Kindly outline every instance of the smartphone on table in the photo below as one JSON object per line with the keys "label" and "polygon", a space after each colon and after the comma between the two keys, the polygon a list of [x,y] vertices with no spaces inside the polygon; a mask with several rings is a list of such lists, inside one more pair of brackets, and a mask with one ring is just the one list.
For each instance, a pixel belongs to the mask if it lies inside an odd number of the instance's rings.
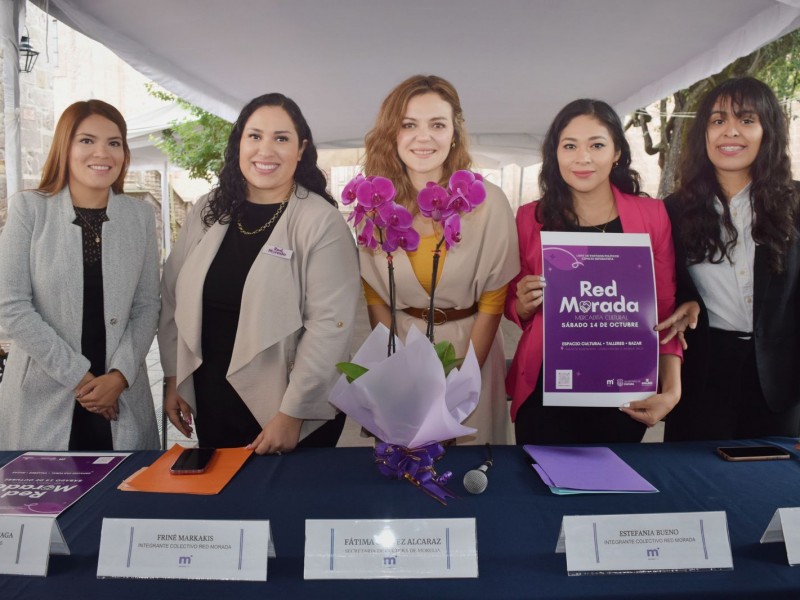
{"label": "smartphone on table", "polygon": [[760,446],[746,446],[724,447],[718,447],[717,452],[724,460],[735,462],[744,461],[783,460],[791,458],[791,453],[781,447],[770,445],[762,445]]}
{"label": "smartphone on table", "polygon": [[176,475],[195,474],[199,474],[206,471],[216,452],[215,448],[188,448],[183,450],[170,468],[170,473]]}

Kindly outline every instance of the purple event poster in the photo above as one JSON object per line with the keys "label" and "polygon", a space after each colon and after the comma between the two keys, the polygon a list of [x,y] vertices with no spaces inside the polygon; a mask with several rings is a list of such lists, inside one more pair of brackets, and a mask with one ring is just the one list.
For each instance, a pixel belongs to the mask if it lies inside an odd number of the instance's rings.
{"label": "purple event poster", "polygon": [[129,455],[129,453],[105,453],[29,452],[19,456],[0,469],[0,514],[23,515],[43,515],[56,516],[65,510],[101,481]]}
{"label": "purple event poster", "polygon": [[658,322],[652,252],[648,234],[605,234],[566,232],[541,232],[543,268],[547,284],[543,301],[544,333],[543,385],[545,406],[619,406],[632,400],[644,399],[656,393],[658,370],[658,335],[652,328]]}

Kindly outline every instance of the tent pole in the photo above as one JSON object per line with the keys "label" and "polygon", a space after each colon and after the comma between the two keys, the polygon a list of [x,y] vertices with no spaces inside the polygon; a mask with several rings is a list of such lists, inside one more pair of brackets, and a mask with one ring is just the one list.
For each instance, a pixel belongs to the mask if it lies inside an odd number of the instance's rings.
{"label": "tent pole", "polygon": [[162,240],[163,244],[162,257],[162,262],[166,260],[171,250],[171,204],[169,180],[169,160],[164,162],[161,171],[161,194],[162,198],[161,205],[162,227]]}
{"label": "tent pole", "polygon": [[0,41],[3,51],[3,71],[5,150],[6,197],[9,197],[23,188],[21,152],[20,125],[19,55],[18,57],[19,25],[20,19],[25,19],[24,0],[0,2]]}

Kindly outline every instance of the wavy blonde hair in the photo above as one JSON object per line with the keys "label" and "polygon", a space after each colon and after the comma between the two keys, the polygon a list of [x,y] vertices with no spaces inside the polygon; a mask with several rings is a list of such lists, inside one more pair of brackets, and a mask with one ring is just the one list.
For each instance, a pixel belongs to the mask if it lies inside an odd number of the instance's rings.
{"label": "wavy blonde hair", "polygon": [[400,159],[397,149],[397,138],[410,99],[416,96],[434,92],[452,107],[454,130],[453,145],[444,163],[442,179],[438,183],[445,185],[454,171],[470,168],[472,161],[468,151],[468,138],[464,124],[464,118],[458,94],[453,85],[443,78],[433,75],[415,75],[405,80],[392,90],[382,103],[374,126],[365,137],[365,152],[364,169],[366,176],[377,175],[391,179],[398,191],[397,201],[412,211],[416,210],[416,199],[417,191],[412,184],[405,165]]}
{"label": "wavy blonde hair", "polygon": [[53,140],[43,168],[41,179],[37,191],[50,195],[55,194],[69,184],[69,153],[72,140],[80,124],[91,115],[98,115],[114,123],[120,131],[124,156],[123,164],[119,175],[111,186],[113,192],[120,195],[123,191],[124,181],[130,161],[130,151],[127,141],[127,125],[121,113],[113,106],[101,100],[93,99],[86,101],[78,101],[67,107],[60,117],[55,129]]}

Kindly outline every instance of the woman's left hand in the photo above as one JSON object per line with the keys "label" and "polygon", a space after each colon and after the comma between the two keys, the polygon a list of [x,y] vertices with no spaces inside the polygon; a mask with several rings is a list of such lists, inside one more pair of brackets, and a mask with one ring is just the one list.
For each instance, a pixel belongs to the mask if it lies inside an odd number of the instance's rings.
{"label": "woman's left hand", "polygon": [[684,334],[687,328],[692,330],[696,328],[701,309],[698,301],[687,301],[678,306],[673,314],[662,322],[658,323],[654,329],[658,332],[669,329],[668,333],[664,337],[660,342],[660,345],[664,345],[677,335],[683,349],[687,351],[688,347]]}
{"label": "woman's left hand", "polygon": [[261,433],[246,447],[255,450],[256,454],[279,454],[292,451],[299,443],[300,429],[304,420],[291,417],[279,411],[264,427]]}
{"label": "woman's left hand", "polygon": [[109,420],[116,420],[119,412],[118,401],[120,395],[127,386],[127,382],[124,376],[118,371],[113,371],[93,379],[81,387],[77,392],[75,398],[85,409],[91,412],[100,414]]}
{"label": "woman's left hand", "polygon": [[649,427],[652,427],[665,417],[678,403],[679,397],[672,393],[659,393],[644,400],[632,401],[620,407],[620,410],[628,415],[635,420],[645,424]]}

